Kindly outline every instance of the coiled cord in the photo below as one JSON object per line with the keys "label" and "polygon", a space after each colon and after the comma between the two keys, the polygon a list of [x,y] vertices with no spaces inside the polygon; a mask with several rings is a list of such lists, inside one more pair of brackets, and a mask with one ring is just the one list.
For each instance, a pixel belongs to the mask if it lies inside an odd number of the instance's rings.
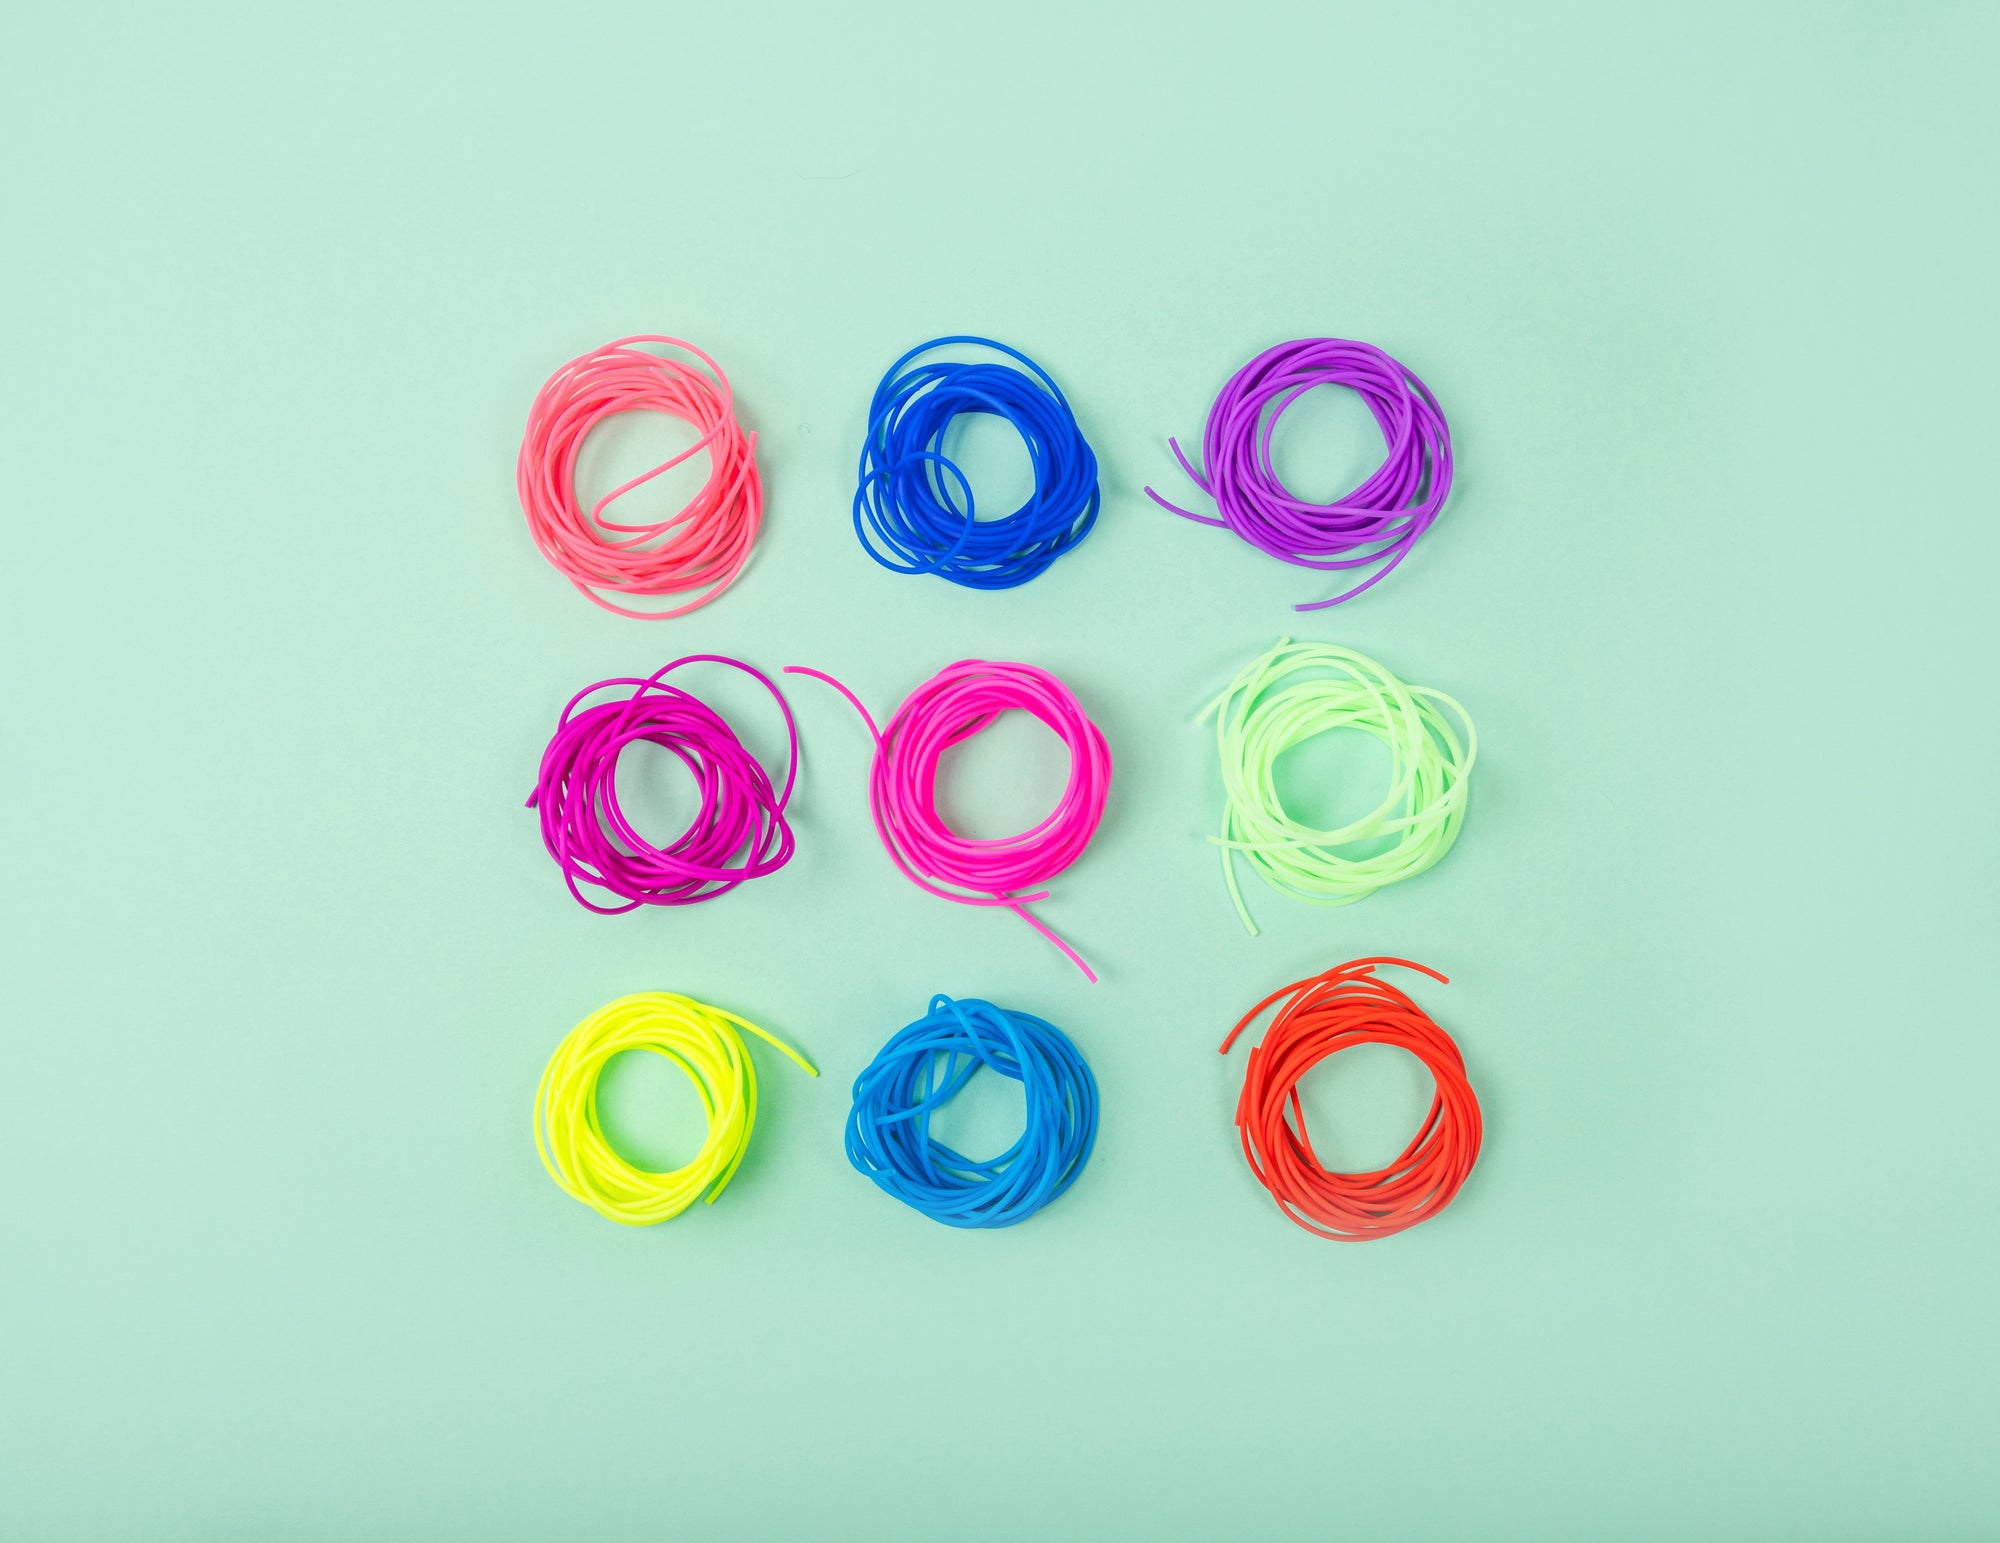
{"label": "coiled cord", "polygon": [[[845,1144],[850,1163],[886,1193],[939,1222],[962,1228],[997,1228],[1019,1223],[1067,1190],[1082,1170],[1094,1145],[1098,1107],[1096,1084],[1087,1064],[1066,1035],[1045,1020],[976,999],[957,1001],[943,994],[932,997],[926,1016],[896,1032],[855,1080]],[[985,1160],[971,1159],[930,1135],[930,1118],[983,1067],[1022,1083],[1027,1118],[1021,1137],[998,1156]]]}
{"label": "coiled cord", "polygon": [[[1218,844],[1228,892],[1247,931],[1257,933],[1238,884],[1233,856],[1238,853],[1270,886],[1313,904],[1343,906],[1428,869],[1452,849],[1464,822],[1478,736],[1464,707],[1440,691],[1406,685],[1384,666],[1348,648],[1283,640],[1250,664],[1202,711],[1201,722],[1213,715],[1225,798]],[[1390,781],[1382,800],[1370,813],[1330,831],[1309,826],[1287,814],[1277,791],[1274,765],[1286,750],[1324,731],[1356,729],[1384,743],[1391,755]],[[1392,836],[1392,845],[1369,856],[1344,856],[1341,848]]]}
{"label": "coiled cord", "polygon": [[[695,655],[677,660],[644,679],[620,678],[596,682],[571,698],[541,759],[536,785],[526,804],[539,812],[543,842],[577,901],[597,914],[620,914],[642,905],[679,906],[715,898],[743,882],[781,869],[794,853],[794,837],[784,815],[798,769],[798,738],[790,707],[774,682],[752,666],[725,656]],[[695,663],[720,663],[747,674],[769,690],[784,717],[789,746],[784,783],[778,789],[729,723],[703,701],[663,679],[676,669]],[[665,847],[655,846],[636,831],[620,806],[616,784],[618,760],[625,747],[642,740],[675,754],[695,779],[702,804],[686,829]],[[583,893],[583,884],[607,891],[622,903],[602,905]],[[627,696],[579,707],[595,693],[628,689]]]}
{"label": "coiled cord", "polygon": [[[652,1225],[675,1216],[704,1194],[711,1205],[727,1186],[745,1154],[754,1129],[757,1103],[755,1069],[738,1030],[745,1030],[779,1049],[810,1075],[819,1075],[813,1066],[783,1041],[737,1015],[677,994],[654,992],[625,996],[590,1015],[563,1040],[544,1069],[536,1095],[535,1140],[544,1168],[565,1192],[611,1220],[627,1226]],[[690,1163],[665,1173],[640,1169],[619,1155],[605,1136],[599,1117],[597,1088],[605,1064],[625,1050],[643,1050],[664,1057],[688,1076],[701,1101],[709,1127],[701,1149]]]}
{"label": "coiled cord", "polygon": [[[1449,431],[1442,410],[1422,380],[1378,347],[1348,340],[1313,337],[1280,344],[1256,356],[1229,379],[1210,407],[1203,437],[1204,472],[1192,465],[1176,440],[1168,441],[1183,470],[1216,504],[1217,518],[1173,505],[1148,486],[1144,492],[1162,507],[1200,523],[1227,528],[1263,552],[1297,566],[1323,570],[1377,568],[1367,579],[1333,598],[1297,605],[1300,612],[1336,605],[1367,590],[1395,569],[1436,518],[1450,491],[1453,466]],[[1387,451],[1380,466],[1349,493],[1324,505],[1294,496],[1284,487],[1271,463],[1271,436],[1279,418],[1303,393],[1326,383],[1348,387],[1363,398],[1381,428]]]}
{"label": "coiled cord", "polygon": [[[728,378],[712,358],[692,344],[664,336],[642,335],[620,339],[569,362],[551,376],[533,401],[517,464],[517,488],[531,534],[547,560],[587,598],[617,615],[650,620],[684,615],[713,599],[736,578],[747,561],[761,521],[762,487],[754,456],[756,435],[744,432],[735,417]],[[613,414],[636,410],[660,412],[689,423],[701,436],[694,445],[604,495],[585,514],[575,494],[575,466],[583,442],[597,425]],[[679,512],[659,522],[624,524],[603,517],[612,501],[705,450],[711,458],[708,480]],[[605,598],[601,590],[632,596],[677,596],[700,590],[696,598],[667,610],[630,610]],[[645,343],[685,349],[705,370],[634,347]]]}
{"label": "coiled cord", "polygon": [[[1049,898],[1048,884],[1081,856],[1098,827],[1108,794],[1113,763],[1102,734],[1064,683],[1041,669],[1020,663],[966,660],[954,663],[911,692],[883,730],[850,688],[817,669],[789,665],[785,671],[817,678],[836,689],[858,711],[876,742],[870,785],[870,808],[880,838],[898,869],[922,890],[959,904],[1009,908],[1063,952],[1094,983],[1098,977],[1070,945],[1029,911],[1029,905]],[[1057,735],[1070,754],[1070,776],[1051,814],[1016,836],[974,840],[952,832],[937,811],[935,786],[940,756],[1011,710],[1027,711]]]}
{"label": "coiled cord", "polygon": [[[1406,993],[1374,976],[1378,964],[1414,969],[1444,984],[1445,975],[1396,957],[1358,959],[1280,989],[1243,1016],[1220,1047],[1224,1054],[1247,1025],[1274,1002],[1285,1002],[1260,1043],[1252,1049],[1235,1117],[1246,1158],[1254,1175],[1290,1219],[1309,1231],[1345,1242],[1387,1237],[1433,1217],[1449,1205],[1477,1161],[1483,1130],[1480,1110],[1456,1043]],[[1422,1059],[1434,1081],[1433,1099],[1422,1127],[1398,1157],[1382,1169],[1359,1173],[1336,1173],[1320,1165],[1306,1129],[1297,1083],[1319,1062],[1341,1050],[1368,1043],[1394,1045]]]}
{"label": "coiled cord", "polygon": [[[892,365],[873,395],[853,506],[854,527],[861,544],[880,565],[904,574],[934,573],[964,587],[999,590],[1027,583],[1085,538],[1100,508],[1097,463],[1063,394],[1049,375],[1024,354],[990,339],[952,335],[913,348]],[[1033,467],[1035,490],[1016,510],[998,518],[977,520],[971,482],[942,449],[946,431],[955,416],[974,412],[999,414],[1021,434]],[[996,350],[1026,367],[1026,374],[1005,364],[940,360],[905,369],[920,355],[956,343]]]}

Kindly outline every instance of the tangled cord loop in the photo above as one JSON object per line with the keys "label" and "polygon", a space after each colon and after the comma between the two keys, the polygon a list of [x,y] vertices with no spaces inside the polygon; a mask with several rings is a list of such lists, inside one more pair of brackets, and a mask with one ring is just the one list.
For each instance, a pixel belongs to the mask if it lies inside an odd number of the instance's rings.
{"label": "tangled cord loop", "polygon": [[[1013,911],[1064,953],[1093,983],[1098,978],[1075,950],[1027,909],[1048,896],[1047,884],[1081,856],[1098,827],[1108,794],[1113,763],[1103,736],[1062,681],[1042,670],[1019,662],[957,661],[913,691],[881,730],[857,696],[837,679],[816,669],[789,665],[785,671],[816,678],[837,689],[860,714],[876,741],[870,788],[871,812],[880,838],[900,872],[926,892],[961,904],[1003,907]],[[1050,814],[1017,835],[991,839],[964,838],[950,829],[936,808],[936,780],[941,756],[1012,709],[1028,712],[1055,733],[1070,754],[1070,776]]]}
{"label": "tangled cord loop", "polygon": [[[1266,350],[1236,372],[1213,401],[1203,433],[1204,473],[1192,465],[1176,440],[1168,441],[1184,472],[1215,501],[1218,517],[1204,516],[1169,502],[1148,486],[1144,491],[1161,507],[1204,524],[1225,527],[1259,550],[1297,566],[1325,570],[1377,567],[1365,581],[1330,599],[1296,605],[1304,612],[1342,603],[1371,587],[1395,568],[1434,521],[1450,491],[1453,463],[1448,425],[1434,396],[1414,373],[1374,345],[1340,339],[1318,338],[1291,341]],[[1380,428],[1387,448],[1382,464],[1353,490],[1329,503],[1315,503],[1288,492],[1271,463],[1271,437],[1281,415],[1309,389],[1327,384],[1349,387],[1364,399]]]}
{"label": "tangled cord loop", "polygon": [[[1239,854],[1271,886],[1309,903],[1344,906],[1427,869],[1451,850],[1465,821],[1469,776],[1478,750],[1476,732],[1464,707],[1440,691],[1406,685],[1385,667],[1351,649],[1283,640],[1245,668],[1201,713],[1201,722],[1213,714],[1225,800],[1218,844],[1228,892],[1246,929],[1257,933],[1237,881],[1233,854]],[[1391,755],[1390,782],[1381,802],[1369,813],[1334,830],[1311,827],[1287,814],[1276,787],[1276,762],[1286,750],[1318,734],[1335,729],[1356,729],[1384,743]],[[1386,839],[1392,844],[1370,855],[1343,856],[1343,847]]]}
{"label": "tangled cord loop", "polygon": [[[1071,1041],[1051,1023],[977,999],[956,1000],[942,994],[932,997],[926,1016],[895,1033],[855,1081],[845,1145],[851,1164],[885,1192],[935,1220],[960,1228],[997,1228],[1019,1223],[1068,1189],[1085,1166],[1094,1143],[1098,1102],[1094,1077]],[[985,1160],[971,1159],[929,1134],[930,1118],[983,1067],[1022,1083],[1027,1118],[1022,1136],[998,1156]]]}
{"label": "tangled cord loop", "polygon": [[[655,992],[630,995],[594,1012],[565,1037],[545,1068],[536,1095],[535,1140],[544,1168],[565,1192],[613,1221],[630,1226],[651,1225],[678,1215],[703,1194],[712,1205],[734,1175],[754,1131],[757,1101],[755,1069],[738,1030],[746,1030],[782,1051],[811,1076],[818,1071],[789,1045],[739,1016],[677,994]],[[659,1173],[635,1167],[612,1147],[600,1123],[597,1092],[604,1065],[625,1050],[642,1050],[662,1056],[686,1074],[702,1102],[708,1131],[696,1158],[678,1169]]]}
{"label": "tangled cord loop", "polygon": [[[986,338],[955,336],[932,340],[908,352],[891,366],[872,398],[853,509],[856,536],[879,565],[906,574],[933,573],[966,587],[997,590],[1027,583],[1087,536],[1100,508],[1097,463],[1064,396],[1051,377],[1024,354]],[[1035,489],[1015,511],[999,518],[977,520],[971,482],[942,449],[947,429],[957,415],[976,412],[1001,415],[1019,431],[1032,461]],[[907,369],[917,356],[956,343],[992,349],[1025,365],[1028,375],[1005,364],[937,360]]]}
{"label": "tangled cord loop", "polygon": [[[692,344],[664,336],[640,335],[615,341],[569,362],[547,380],[532,405],[517,465],[517,489],[531,533],[547,560],[587,598],[616,614],[644,620],[684,615],[711,600],[734,580],[747,561],[761,521],[762,487],[754,455],[756,438],[736,421],[728,379],[712,358]],[[583,443],[596,426],[612,414],[636,410],[656,411],[686,421],[701,435],[694,445],[607,493],[585,513],[575,494],[575,466]],[[701,489],[674,516],[656,523],[624,524],[604,518],[611,502],[705,450],[710,454],[710,474]],[[670,610],[634,610],[612,603],[598,591],[645,597],[702,593]],[[654,343],[684,350],[698,359],[705,370],[634,346]]]}
{"label": "tangled cord loop", "polygon": [[[577,901],[598,914],[620,914],[642,905],[679,906],[716,898],[743,882],[781,869],[794,853],[794,837],[784,815],[798,769],[798,737],[789,705],[773,680],[742,661],[714,654],[679,658],[645,679],[621,678],[596,682],[571,698],[541,759],[537,782],[526,807],[538,809],[544,843]],[[700,699],[663,679],[674,670],[695,663],[717,663],[742,671],[766,687],[783,713],[789,745],[785,778],[780,789],[722,716]],[[655,846],[635,830],[619,803],[616,769],[623,749],[640,740],[668,749],[694,777],[702,804],[688,826],[666,847]],[[609,892],[623,903],[602,905],[582,892],[584,884]],[[580,707],[593,694],[628,689],[626,696]]]}
{"label": "tangled cord loop", "polygon": [[[1247,1025],[1274,1002],[1285,1001],[1262,1041],[1251,1051],[1235,1119],[1251,1171],[1288,1217],[1303,1228],[1341,1241],[1383,1238],[1427,1220],[1449,1205],[1475,1164],[1483,1136],[1480,1110],[1457,1045],[1410,997],[1373,974],[1378,964],[1410,968],[1446,984],[1445,975],[1396,957],[1359,959],[1282,988],[1245,1014],[1221,1045],[1224,1054]],[[1435,1084],[1430,1110],[1417,1134],[1394,1161],[1379,1170],[1359,1173],[1332,1172],[1319,1163],[1307,1131],[1297,1083],[1319,1062],[1343,1049],[1370,1043],[1397,1046],[1422,1059]]]}

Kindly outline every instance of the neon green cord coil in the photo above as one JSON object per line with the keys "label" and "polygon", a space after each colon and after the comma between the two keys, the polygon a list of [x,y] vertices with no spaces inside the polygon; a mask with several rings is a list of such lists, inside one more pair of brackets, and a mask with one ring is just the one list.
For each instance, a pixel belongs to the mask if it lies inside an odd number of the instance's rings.
{"label": "neon green cord coil", "polygon": [[[1468,778],[1476,755],[1476,732],[1464,707],[1440,691],[1406,685],[1381,664],[1342,646],[1291,642],[1287,637],[1245,668],[1202,712],[1199,722],[1214,716],[1225,799],[1218,844],[1227,888],[1247,931],[1257,933],[1238,883],[1234,858],[1239,854],[1272,887],[1315,905],[1344,906],[1429,868],[1452,848],[1465,820]],[[1384,743],[1391,755],[1390,785],[1381,803],[1367,815],[1337,829],[1323,830],[1296,821],[1285,811],[1276,787],[1275,766],[1284,751],[1325,731],[1357,729]],[[1391,836],[1394,844],[1371,855],[1343,857],[1341,848]]]}
{"label": "neon green cord coil", "polygon": [[[542,1075],[536,1098],[535,1138],[544,1168],[567,1193],[615,1222],[630,1226],[652,1225],[677,1215],[703,1194],[711,1205],[731,1180],[745,1153],[756,1121],[756,1074],[738,1029],[747,1030],[782,1051],[813,1077],[819,1074],[795,1049],[743,1018],[675,993],[633,994],[608,1004],[577,1025],[558,1047]],[[709,1129],[698,1155],[685,1166],[665,1173],[636,1168],[611,1146],[600,1123],[596,1089],[605,1064],[625,1050],[644,1050],[664,1057],[688,1076],[701,1100]]]}

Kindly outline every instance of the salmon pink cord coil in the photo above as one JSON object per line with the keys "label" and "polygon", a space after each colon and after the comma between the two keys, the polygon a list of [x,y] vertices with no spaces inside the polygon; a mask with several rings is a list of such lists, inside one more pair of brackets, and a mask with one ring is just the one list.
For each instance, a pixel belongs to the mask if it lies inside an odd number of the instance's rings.
{"label": "salmon pink cord coil", "polygon": [[[1098,978],[1077,952],[1027,908],[1049,897],[1048,883],[1081,857],[1101,821],[1113,766],[1103,735],[1065,684],[1045,671],[1026,664],[967,660],[952,664],[912,692],[881,729],[857,696],[830,674],[793,665],[785,671],[814,677],[837,689],[860,714],[876,741],[870,788],[871,811],[878,832],[896,867],[925,892],[963,904],[1009,908],[1057,947],[1093,982]],[[1072,759],[1067,786],[1050,815],[1016,835],[994,839],[970,839],[951,830],[937,810],[936,781],[943,752],[979,733],[1007,711],[1031,713],[1063,742]]]}
{"label": "salmon pink cord coil", "polygon": [[[643,335],[621,339],[571,361],[549,378],[532,405],[517,465],[517,490],[532,536],[547,560],[586,597],[610,612],[639,619],[662,619],[686,614],[713,599],[737,577],[747,561],[761,522],[763,493],[754,455],[756,435],[745,433],[735,416],[728,378],[712,358],[694,345],[670,337]],[[586,512],[575,491],[576,460],[587,437],[606,418],[629,411],[655,411],[687,422],[701,437],[687,449],[603,495]],[[707,482],[676,514],[656,522],[623,523],[608,516],[614,501],[704,451],[711,466]],[[647,599],[686,599],[670,606],[632,610],[606,594]],[[691,354],[699,367],[637,347],[653,344]]]}
{"label": "salmon pink cord coil", "polygon": [[[1480,1109],[1455,1042],[1409,996],[1373,973],[1379,964],[1411,969],[1446,984],[1446,977],[1424,966],[1392,957],[1359,959],[1279,989],[1245,1014],[1221,1045],[1224,1054],[1247,1025],[1276,1002],[1283,1004],[1261,1042],[1252,1050],[1236,1114],[1243,1149],[1254,1175],[1292,1222],[1321,1236],[1348,1242],[1384,1238],[1433,1217],[1449,1205],[1477,1161],[1483,1132]],[[1344,1049],[1369,1043],[1396,1046],[1418,1057],[1430,1072],[1435,1088],[1428,1115],[1397,1159],[1375,1172],[1331,1172],[1319,1162],[1307,1131],[1297,1084],[1323,1059]]]}

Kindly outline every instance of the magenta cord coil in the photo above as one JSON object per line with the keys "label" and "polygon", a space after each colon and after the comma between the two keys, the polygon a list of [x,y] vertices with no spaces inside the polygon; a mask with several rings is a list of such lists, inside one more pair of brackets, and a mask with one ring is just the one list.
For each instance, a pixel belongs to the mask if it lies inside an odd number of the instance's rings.
{"label": "magenta cord coil", "polygon": [[[539,811],[543,841],[577,901],[597,914],[620,914],[644,905],[681,906],[716,898],[747,880],[775,872],[793,856],[794,838],[785,816],[798,764],[798,738],[790,707],[774,681],[744,662],[718,655],[693,655],[675,661],[648,677],[601,680],[572,696],[541,759],[537,782],[526,806]],[[742,671],[768,689],[783,715],[789,745],[786,773],[779,788],[722,716],[696,696],[664,680],[673,671],[698,663],[717,663]],[[616,783],[618,759],[628,744],[649,742],[674,754],[694,778],[702,803],[687,828],[662,848],[636,831],[620,804]],[[620,903],[602,904],[584,892],[586,887],[606,892]],[[601,693],[623,693],[585,707],[582,703]]]}
{"label": "magenta cord coil", "polygon": [[[1451,490],[1453,465],[1450,435],[1442,410],[1421,379],[1388,354],[1370,344],[1333,338],[1312,338],[1283,343],[1256,356],[1229,379],[1210,407],[1203,435],[1203,469],[1196,469],[1175,439],[1168,442],[1184,471],[1217,505],[1213,518],[1170,503],[1150,487],[1144,490],[1159,506],[1191,520],[1228,529],[1262,552],[1296,566],[1331,571],[1375,568],[1364,581],[1329,599],[1298,604],[1295,610],[1310,611],[1344,603],[1378,583],[1399,565],[1435,520]],[[1286,489],[1271,463],[1271,437],[1279,419],[1304,393],[1320,385],[1341,385],[1361,395],[1381,429],[1387,451],[1379,467],[1350,492],[1326,504],[1300,498]]]}
{"label": "magenta cord coil", "polygon": [[[954,663],[911,692],[882,729],[855,694],[835,678],[815,669],[789,665],[785,671],[817,678],[836,689],[858,711],[876,743],[870,783],[871,813],[882,842],[901,873],[925,892],[962,904],[1000,907],[1013,911],[1060,950],[1093,982],[1098,978],[1078,953],[1027,908],[1049,897],[1048,884],[1081,856],[1101,822],[1113,766],[1103,735],[1066,685],[1046,671],[1021,663],[965,660]],[[964,838],[949,828],[936,807],[936,782],[941,755],[1013,709],[1031,714],[1061,739],[1070,756],[1070,776],[1056,807],[1038,823],[1015,835],[996,839]]]}

